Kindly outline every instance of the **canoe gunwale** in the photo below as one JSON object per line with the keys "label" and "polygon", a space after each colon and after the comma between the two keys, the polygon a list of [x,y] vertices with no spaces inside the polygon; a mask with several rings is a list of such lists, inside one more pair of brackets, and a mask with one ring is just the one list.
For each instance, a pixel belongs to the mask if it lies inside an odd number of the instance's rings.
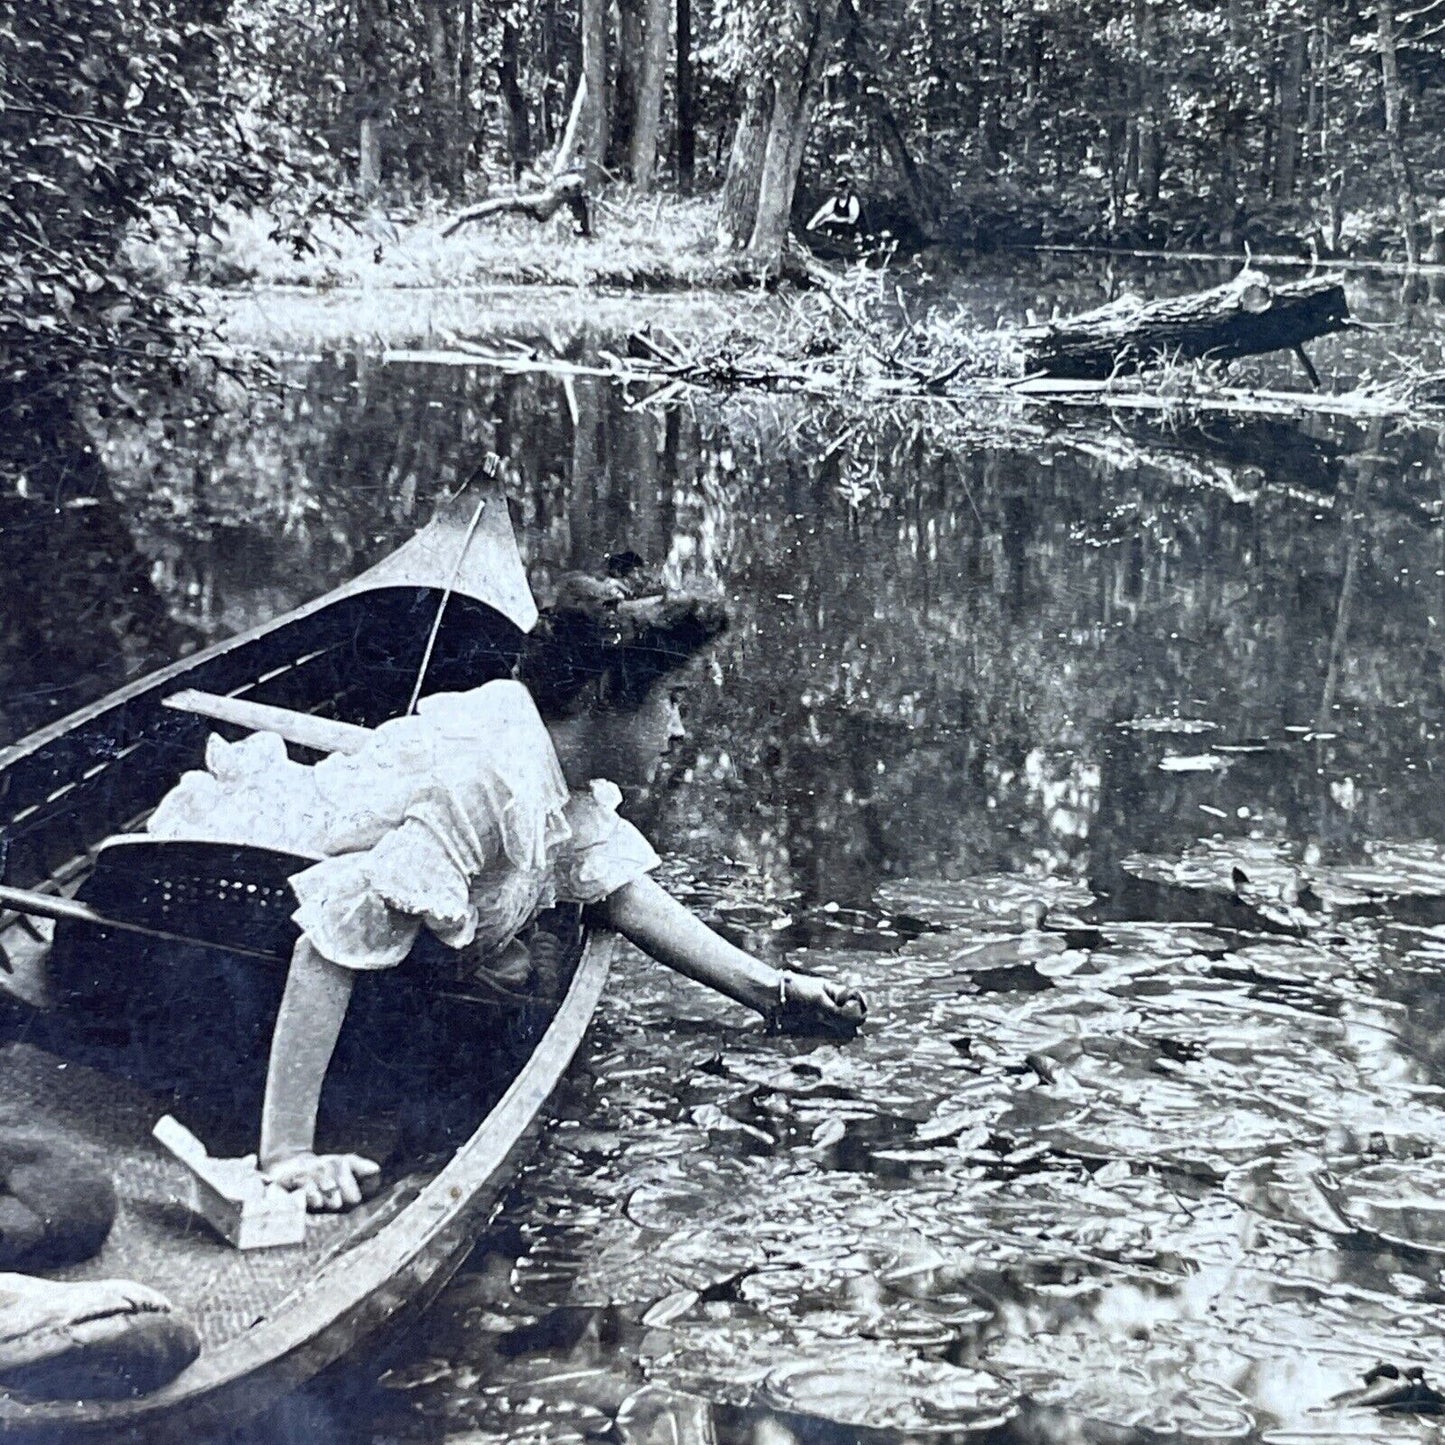
{"label": "canoe gunwale", "polygon": [[31,1402],[0,1395],[0,1438],[18,1440],[33,1436],[121,1439],[138,1430],[178,1437],[202,1428],[233,1424],[314,1376],[387,1326],[429,1303],[470,1251],[483,1209],[490,1209],[510,1173],[507,1162],[540,1124],[545,1105],[568,1068],[595,1012],[618,942],[614,934],[590,932],[568,990],[529,1059],[475,1131],[405,1209],[379,1231],[337,1255],[281,1302],[279,1312],[199,1359],[162,1390],[132,1400],[85,1403]]}
{"label": "canoe gunwale", "polygon": [[[334,653],[357,633],[356,608],[372,597],[383,610],[419,609],[423,627],[441,617],[446,597],[466,597],[491,619],[503,651],[530,630],[537,618],[501,488],[492,485],[466,488],[443,501],[431,522],[392,552],[340,586],[281,615],[141,676],[0,750],[0,882],[67,897],[93,866],[96,846],[103,837],[136,830],[161,796],[151,779],[160,770],[170,786],[204,739],[204,723],[161,706],[166,695],[202,680],[226,695],[265,693],[273,677]],[[49,943],[20,913],[2,910],[0,928],[0,991],[29,1006],[44,1006],[45,992],[33,979]],[[257,673],[257,661],[280,648],[284,648],[285,664]],[[414,678],[408,674],[392,706],[401,711]]]}
{"label": "canoe gunwale", "polygon": [[[591,1022],[617,946],[615,934],[588,933],[566,993],[533,1050],[502,1096],[442,1168],[393,1219],[330,1258],[252,1327],[204,1354],[164,1388],[129,1401],[32,1401],[0,1392],[0,1440],[194,1440],[196,1432],[234,1425],[427,1305],[469,1253],[522,1148],[543,1126],[547,1101],[566,1071]],[[114,718],[117,763],[147,741],[131,724],[160,714],[163,692],[192,684],[196,672],[258,651],[286,629],[321,619],[328,609],[364,597],[471,598],[523,635],[538,617],[499,486],[449,497],[432,522],[409,541],[352,580],[281,615],[147,674],[0,750],[0,798],[16,773],[64,765],[67,735],[87,736]],[[61,788],[15,815],[18,822],[67,793],[76,783],[62,782]],[[55,866],[26,886],[59,888]],[[24,915],[0,915],[0,933],[24,924]],[[298,666],[327,647],[287,664]],[[83,807],[68,810],[78,823]]]}

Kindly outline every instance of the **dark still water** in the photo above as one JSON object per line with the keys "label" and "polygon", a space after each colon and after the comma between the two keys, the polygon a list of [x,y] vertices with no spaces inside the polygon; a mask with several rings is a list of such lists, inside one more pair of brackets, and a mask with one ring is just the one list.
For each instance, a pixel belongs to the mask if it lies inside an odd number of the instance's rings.
{"label": "dark still water", "polygon": [[1435,430],[1226,423],[1164,430],[1035,415],[1003,419],[995,442],[942,405],[868,414],[775,399],[640,409],[599,384],[382,364],[358,353],[300,367],[208,429],[117,428],[100,451],[108,473],[66,479],[55,494],[4,499],[0,715],[11,738],[178,651],[262,620],[350,576],[419,526],[438,492],[497,454],[538,581],[626,548],[730,599],[735,622],[690,701],[689,737],[646,810],[672,885],[741,943],[866,986],[874,1007],[865,1036],[844,1048],[765,1038],[739,1011],[633,955],[619,969],[545,1140],[469,1267],[398,1349],[288,1403],[249,1438],[354,1441],[811,1441],[958,1434],[1022,1440],[1425,1439],[1445,1385],[1445,1076],[1442,629],[1445,625],[1445,457]]}

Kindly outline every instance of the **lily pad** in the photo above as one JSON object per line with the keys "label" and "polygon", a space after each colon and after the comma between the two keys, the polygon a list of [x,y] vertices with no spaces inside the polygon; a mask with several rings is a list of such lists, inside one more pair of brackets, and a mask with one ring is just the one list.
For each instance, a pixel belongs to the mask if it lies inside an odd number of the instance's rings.
{"label": "lily pad", "polygon": [[1177,735],[1196,735],[1218,730],[1219,725],[1209,720],[1163,716],[1145,716],[1117,723],[1119,730],[1139,733]]}
{"label": "lily pad", "polygon": [[759,1394],[762,1401],[774,1408],[856,1428],[893,1429],[915,1434],[992,1430],[1004,1424],[1017,1411],[1017,1393],[1009,1383],[988,1372],[890,1352],[881,1342],[875,1349],[832,1350],[826,1360],[801,1360],[776,1369],[768,1375]]}
{"label": "lily pad", "polygon": [[1001,875],[959,881],[903,879],[887,882],[876,891],[879,905],[891,914],[907,914],[941,927],[979,926],[996,928],[1001,924],[1020,927],[1034,925],[1043,909],[1081,909],[1093,903],[1093,895],[1085,886],[1073,880],[1019,875]]}

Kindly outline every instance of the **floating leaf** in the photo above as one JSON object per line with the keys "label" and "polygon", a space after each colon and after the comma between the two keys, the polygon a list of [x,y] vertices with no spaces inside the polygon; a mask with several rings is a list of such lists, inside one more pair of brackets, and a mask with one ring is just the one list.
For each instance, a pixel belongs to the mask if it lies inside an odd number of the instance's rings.
{"label": "floating leaf", "polygon": [[642,1316],[641,1323],[648,1328],[659,1328],[667,1326],[689,1314],[697,1305],[700,1297],[697,1291],[689,1289],[678,1291],[657,1302]]}

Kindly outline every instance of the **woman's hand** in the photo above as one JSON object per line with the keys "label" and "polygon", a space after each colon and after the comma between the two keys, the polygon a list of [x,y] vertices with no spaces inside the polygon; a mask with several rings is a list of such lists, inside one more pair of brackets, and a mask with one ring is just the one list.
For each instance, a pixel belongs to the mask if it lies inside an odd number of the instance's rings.
{"label": "woman's hand", "polygon": [[852,1038],[866,1018],[867,1008],[863,995],[856,989],[813,976],[784,971],[780,975],[778,1001],[768,1014],[769,1024],[777,1032],[793,1034],[819,1034]]}
{"label": "woman's hand", "polygon": [[264,1178],[287,1189],[304,1191],[308,1210],[312,1212],[341,1212],[357,1205],[379,1187],[381,1169],[377,1163],[357,1154],[325,1155],[303,1152],[276,1161],[264,1170]]}

